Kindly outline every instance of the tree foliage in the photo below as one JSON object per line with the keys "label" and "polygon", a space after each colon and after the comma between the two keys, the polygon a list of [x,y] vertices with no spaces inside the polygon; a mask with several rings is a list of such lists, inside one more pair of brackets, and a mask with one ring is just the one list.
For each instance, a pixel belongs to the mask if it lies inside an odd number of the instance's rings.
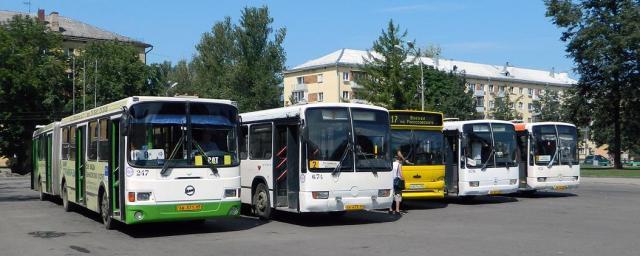
{"label": "tree foliage", "polygon": [[475,105],[475,101],[471,91],[465,91],[466,80],[464,73],[448,72],[440,71],[430,67],[424,69],[425,91],[425,110],[430,110],[443,112],[445,117],[456,118],[460,120],[467,120],[474,119],[477,115]]}
{"label": "tree foliage", "polygon": [[534,122],[556,121],[554,122],[564,121],[563,116],[563,109],[562,100],[558,91],[550,89],[547,87],[545,87],[544,93],[540,95],[540,100],[533,101],[532,105],[534,117]]}
{"label": "tree foliage", "polygon": [[[640,2],[632,0],[583,0],[575,2],[568,0],[546,0],[547,11],[546,15],[551,18],[554,24],[564,29],[561,39],[566,42],[568,55],[574,59],[577,71],[580,75],[580,80],[575,91],[577,99],[583,98],[585,105],[572,105],[576,107],[586,109],[591,122],[592,138],[597,144],[608,144],[610,153],[614,155],[614,166],[621,169],[621,151],[640,144],[640,137],[636,134],[640,127],[640,71]],[[590,125],[585,122],[577,125]]]}
{"label": "tree foliage", "polygon": [[30,17],[14,16],[11,20],[0,25],[0,155],[10,158],[9,166],[15,172],[24,173],[30,170],[31,145],[30,141],[36,125],[48,123],[63,116],[62,111],[66,98],[70,93],[71,84],[65,73],[66,61],[60,48],[62,40],[60,36],[49,32],[45,25]]}
{"label": "tree foliage", "polygon": [[498,120],[504,120],[508,121],[512,120],[521,119],[523,115],[517,111],[514,106],[514,102],[517,102],[522,96],[519,97],[514,100],[511,99],[511,94],[505,91],[504,95],[494,95],[494,107],[492,110],[492,118]]}
{"label": "tree foliage", "polygon": [[223,21],[215,23],[211,31],[204,34],[200,42],[196,47],[197,53],[193,61],[197,94],[205,97],[224,98],[237,101],[241,111],[252,111],[276,107],[279,105],[279,92],[278,85],[282,83],[285,58],[283,43],[286,33],[284,28],[276,29],[272,28],[273,18],[271,18],[267,7],[246,7],[243,11],[238,24],[233,24],[230,17],[226,17]]}

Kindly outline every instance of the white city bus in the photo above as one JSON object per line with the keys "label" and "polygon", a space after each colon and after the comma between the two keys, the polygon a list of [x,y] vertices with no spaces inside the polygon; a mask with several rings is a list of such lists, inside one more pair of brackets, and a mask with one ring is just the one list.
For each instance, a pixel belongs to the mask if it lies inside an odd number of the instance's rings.
{"label": "white city bus", "polygon": [[503,194],[516,192],[518,188],[518,162],[516,134],[513,124],[505,121],[491,120],[474,120],[472,121],[465,121],[445,122],[443,131],[447,142],[447,147],[445,175],[447,194],[451,196],[469,196],[493,194]]}
{"label": "white city bus", "polygon": [[333,104],[311,104],[273,109],[241,114],[242,124],[240,140],[242,203],[251,205],[255,215],[265,219],[269,218],[273,209],[292,212],[335,212],[340,213],[352,210],[367,210],[387,208],[391,205],[392,174],[389,147],[389,115],[386,109],[367,105],[344,103]]}
{"label": "white city bus", "polygon": [[128,224],[180,220],[199,220],[219,216],[236,216],[239,212],[240,203],[239,194],[240,184],[239,161],[237,153],[238,110],[231,101],[190,98],[144,97],[131,97],[68,117],[36,130],[33,138],[34,188],[44,196],[61,196],[64,208],[67,212],[74,206],[80,206],[100,214],[106,227],[112,228],[116,221]]}
{"label": "white city bus", "polygon": [[577,146],[578,140],[576,127],[570,123],[552,122],[540,122],[536,123],[525,123],[515,124],[518,137],[519,148],[521,153],[520,176],[520,189],[523,191],[533,192],[543,190],[561,190],[578,187],[580,178],[580,170]]}

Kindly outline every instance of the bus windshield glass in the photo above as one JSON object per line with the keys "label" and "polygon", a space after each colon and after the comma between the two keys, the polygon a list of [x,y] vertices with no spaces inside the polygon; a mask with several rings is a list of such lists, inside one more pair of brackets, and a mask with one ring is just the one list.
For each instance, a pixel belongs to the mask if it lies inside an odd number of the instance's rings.
{"label": "bus windshield glass", "polygon": [[154,167],[162,167],[167,161],[174,167],[232,166],[238,164],[237,151],[237,111],[235,107],[229,105],[212,103],[176,102],[150,102],[133,105],[130,109],[131,118],[129,130],[128,157],[131,164],[135,166]]}
{"label": "bus windshield glass", "polygon": [[422,130],[392,130],[392,148],[397,155],[398,152],[408,161],[403,164],[406,165],[442,165],[444,160],[443,147],[443,135],[441,132]]}
{"label": "bus windshield glass", "polygon": [[491,127],[492,127],[494,142],[494,154],[497,167],[513,167],[517,166],[517,150],[516,133],[513,125],[505,124],[492,124]]}
{"label": "bus windshield glass", "polygon": [[348,108],[314,108],[306,110],[306,122],[308,129],[308,134],[306,140],[306,151],[309,164],[309,171],[336,169],[339,165],[341,170],[348,169],[352,169],[353,159],[350,148],[353,148],[350,141],[351,127]]}
{"label": "bus windshield glass", "polygon": [[551,162],[554,166],[559,164],[558,158],[557,146],[557,138],[556,129],[555,125],[538,125],[533,127],[533,160],[536,165],[549,165]]}
{"label": "bus windshield glass", "polygon": [[578,156],[577,143],[577,130],[575,127],[558,125],[557,128],[558,132],[559,156],[559,160],[560,164],[569,165],[575,165],[579,164]]}
{"label": "bus windshield glass", "polygon": [[388,114],[383,111],[376,110],[358,109],[354,108],[351,112],[352,115],[355,134],[355,153],[357,161],[356,166],[357,170],[363,170],[365,171],[374,169],[379,170],[391,170],[388,152],[388,145],[385,144],[388,140],[389,120]]}
{"label": "bus windshield glass", "polygon": [[493,123],[477,123],[473,124],[464,124],[463,131],[466,136],[466,144],[463,150],[464,155],[466,160],[467,168],[511,167],[517,166],[516,149],[516,134],[513,125]]}

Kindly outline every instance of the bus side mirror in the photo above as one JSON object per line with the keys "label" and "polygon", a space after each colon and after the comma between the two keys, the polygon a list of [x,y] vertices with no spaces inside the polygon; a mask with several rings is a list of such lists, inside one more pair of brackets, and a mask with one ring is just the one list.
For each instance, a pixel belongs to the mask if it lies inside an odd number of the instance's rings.
{"label": "bus side mirror", "polygon": [[122,125],[121,134],[122,136],[126,136],[128,134],[128,130],[130,125],[131,118],[130,117],[130,113],[128,112],[128,108],[125,106],[123,106],[122,109]]}

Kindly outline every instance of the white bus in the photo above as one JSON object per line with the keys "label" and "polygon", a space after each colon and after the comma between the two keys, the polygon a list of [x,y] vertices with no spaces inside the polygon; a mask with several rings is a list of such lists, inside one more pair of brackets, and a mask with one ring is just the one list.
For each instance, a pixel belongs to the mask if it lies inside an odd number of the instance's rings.
{"label": "white bus", "polygon": [[465,121],[445,122],[443,131],[447,142],[447,149],[445,171],[447,194],[451,196],[466,196],[502,194],[516,192],[518,188],[518,162],[516,134],[513,124],[505,121],[491,120],[475,120],[471,121]]}
{"label": "white bus", "polygon": [[62,198],[64,210],[69,211],[75,206],[83,207],[100,214],[106,227],[111,229],[116,221],[128,224],[180,220],[199,220],[219,216],[236,216],[240,209],[239,191],[240,187],[239,161],[237,153],[238,110],[231,101],[190,98],[144,97],[131,97],[68,117],[36,130],[33,139],[33,174],[34,187],[43,196],[58,196]]}
{"label": "white bus", "polygon": [[575,126],[569,123],[553,122],[540,122],[536,123],[526,123],[516,124],[516,130],[518,137],[519,148],[521,153],[520,176],[520,189],[523,191],[533,192],[543,190],[563,190],[578,187],[580,178],[580,169],[577,146],[578,141],[577,130]]}
{"label": "white bus", "polygon": [[391,205],[392,180],[389,141],[389,115],[386,109],[367,105],[344,103],[333,104],[312,104],[273,109],[241,114],[242,124],[240,140],[242,203],[251,205],[254,214],[264,219],[269,218],[273,209],[298,213],[305,212],[334,212],[341,213],[352,210],[367,210],[387,208]]}

